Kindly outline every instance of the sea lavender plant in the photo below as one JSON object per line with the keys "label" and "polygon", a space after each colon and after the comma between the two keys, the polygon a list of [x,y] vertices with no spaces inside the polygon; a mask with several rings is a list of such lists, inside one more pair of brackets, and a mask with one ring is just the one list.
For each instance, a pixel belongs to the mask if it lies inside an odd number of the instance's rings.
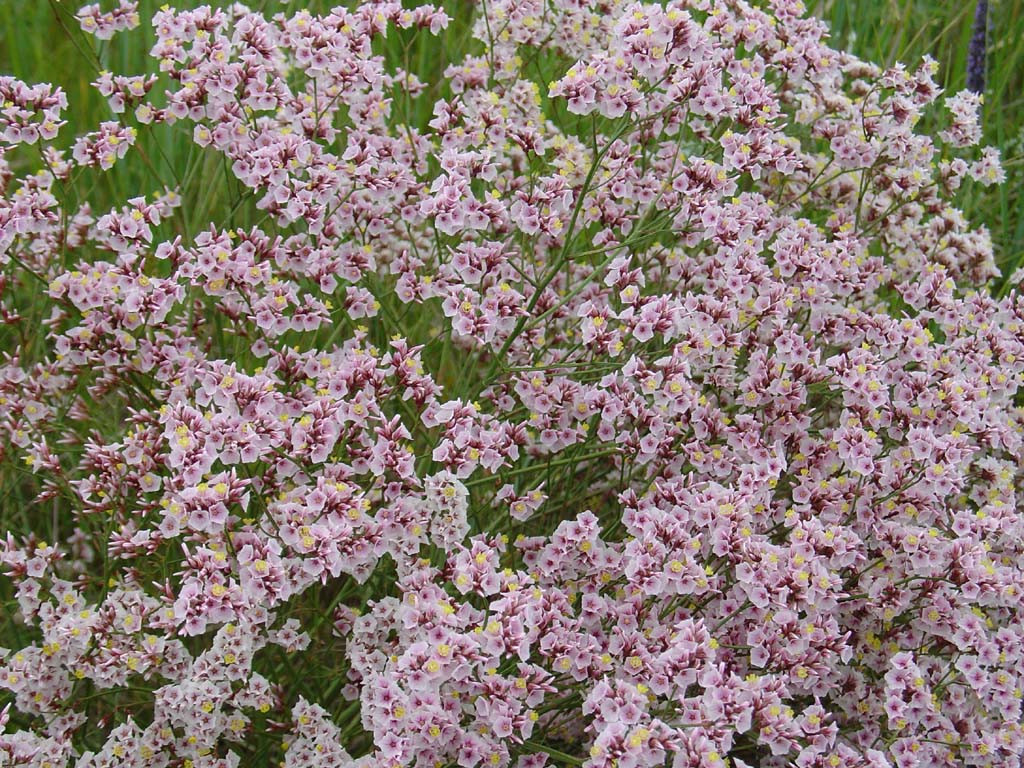
{"label": "sea lavender plant", "polygon": [[[836,50],[799,0],[671,0],[665,4],[588,0],[492,0],[472,6],[467,53],[452,54],[429,83],[382,51],[432,43],[454,22],[442,8],[376,0],[328,12],[266,15],[238,4],[139,15],[134,1],[81,10],[80,28],[102,39],[151,25],[153,66],[144,73],[99,73],[94,85],[113,113],[101,126],[70,125],[62,89],[0,76],[0,308],[7,332],[0,374],[0,463],[5,490],[0,556],[8,605],[0,633],[0,761],[6,766],[101,768],[354,767],[857,768],[1018,765],[1024,748],[1024,527],[1022,523],[1024,296],[992,297],[992,241],[956,207],[960,187],[1002,181],[998,151],[980,144],[977,93],[942,94],[933,60],[884,68]],[[102,176],[176,132],[230,175],[172,189],[155,185],[108,206],[94,198]],[[202,197],[218,183],[237,201],[222,219],[202,219]]]}

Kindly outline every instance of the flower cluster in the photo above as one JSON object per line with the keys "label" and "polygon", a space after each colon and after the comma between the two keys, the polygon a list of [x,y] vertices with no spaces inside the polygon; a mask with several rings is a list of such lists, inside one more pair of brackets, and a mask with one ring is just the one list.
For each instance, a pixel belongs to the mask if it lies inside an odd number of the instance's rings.
{"label": "flower cluster", "polygon": [[84,6],[79,9],[77,17],[82,30],[100,40],[110,40],[117,32],[134,29],[141,24],[137,0],[118,0],[118,6],[110,12],[103,12],[99,3]]}
{"label": "flower cluster", "polygon": [[[828,47],[826,29],[797,0],[495,1],[458,11],[375,0],[328,12],[267,16],[239,5],[155,12],[149,72],[96,74],[92,84],[117,118],[67,136],[62,90],[0,77],[0,308],[6,352],[0,366],[0,480],[3,490],[0,764],[39,767],[219,768],[273,762],[293,768],[541,768],[550,762],[590,768],[914,768],[1018,765],[1024,750],[1024,505],[1024,295],[995,296],[993,242],[956,207],[962,189],[1004,180],[997,150],[979,147],[978,95],[942,93],[934,60],[884,69]],[[107,201],[98,178],[116,163],[157,173],[148,148],[167,135],[194,145],[174,188]],[[134,1],[81,9],[80,26],[102,40],[141,24]]]}

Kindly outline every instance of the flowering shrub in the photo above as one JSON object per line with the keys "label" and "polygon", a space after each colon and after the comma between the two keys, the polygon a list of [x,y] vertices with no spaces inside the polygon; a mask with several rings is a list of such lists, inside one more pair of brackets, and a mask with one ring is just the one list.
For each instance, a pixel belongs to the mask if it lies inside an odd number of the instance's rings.
{"label": "flowering shrub", "polygon": [[[116,9],[82,8],[80,28],[102,40],[153,23],[152,72],[97,75],[112,118],[72,136],[62,90],[0,77],[0,254],[5,356],[0,371],[3,482],[36,499],[28,508],[4,501],[3,586],[9,607],[0,636],[1,764],[39,768],[280,766],[619,768],[1017,766],[1024,747],[1024,533],[1020,513],[1024,298],[991,298],[992,244],[955,206],[960,186],[1002,181],[998,153],[979,147],[977,94],[942,95],[934,62],[885,70],[827,47],[824,28],[795,0],[673,0],[665,5],[589,0],[489,0],[473,7],[465,56],[442,61],[443,77],[427,83],[383,54],[386,44],[434,52],[453,19],[441,8],[374,1],[329,13],[265,16],[240,6],[158,11],[150,21],[125,0]],[[229,171],[222,182],[239,200],[226,221],[195,220],[201,203],[176,189],[145,190],[107,210],[89,205],[97,182],[155,130],[183,133]],[[243,228],[231,217],[248,209],[259,221]]]}

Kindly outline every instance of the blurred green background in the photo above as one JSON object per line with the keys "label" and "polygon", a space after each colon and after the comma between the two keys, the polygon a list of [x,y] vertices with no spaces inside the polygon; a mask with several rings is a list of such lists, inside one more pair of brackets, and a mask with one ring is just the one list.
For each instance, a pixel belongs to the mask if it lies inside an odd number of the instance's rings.
{"label": "blurred green background", "polygon": [[[63,86],[68,94],[72,127],[61,136],[69,142],[73,133],[92,129],[102,120],[112,118],[102,98],[89,85],[100,67],[128,75],[154,69],[146,54],[155,39],[147,21],[165,0],[140,0],[143,27],[103,44],[85,36],[79,29],[73,14],[82,3],[77,0],[0,0],[0,74],[11,74],[30,82],[49,81]],[[990,0],[984,122],[985,142],[1001,148],[1008,176],[1006,185],[969,191],[961,202],[969,218],[989,226],[1002,272],[1007,278],[1024,260],[1024,0]],[[939,80],[949,93],[965,87],[967,53],[975,7],[975,0],[806,0],[809,10],[830,24],[833,45],[880,64],[915,61],[927,53],[940,61]],[[188,129],[160,127],[140,141],[145,162],[119,163],[112,172],[99,175],[90,197],[96,204],[115,203],[133,195],[154,193],[163,184],[180,186],[194,205],[189,217],[199,228],[231,207],[232,184],[203,184],[213,174],[226,173],[216,156],[195,150]],[[443,60],[458,54],[466,39],[466,25],[475,4],[469,0],[444,0],[442,4],[457,21],[441,38],[442,56],[417,51],[411,69],[429,82],[440,74]],[[329,0],[250,0],[249,6],[269,13],[291,13],[303,8],[319,13],[342,3]],[[410,51],[392,38],[381,52],[403,66],[409,62]],[[175,8],[200,6],[198,0],[175,0]],[[114,4],[104,0],[104,9]]]}

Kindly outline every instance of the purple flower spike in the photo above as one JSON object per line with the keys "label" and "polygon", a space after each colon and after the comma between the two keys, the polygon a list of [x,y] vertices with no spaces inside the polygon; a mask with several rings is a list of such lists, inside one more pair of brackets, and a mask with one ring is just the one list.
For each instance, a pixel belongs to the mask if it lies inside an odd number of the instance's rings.
{"label": "purple flower spike", "polygon": [[983,93],[985,86],[985,64],[988,0],[978,0],[975,11],[972,35],[968,50],[967,67],[967,88],[976,93]]}

